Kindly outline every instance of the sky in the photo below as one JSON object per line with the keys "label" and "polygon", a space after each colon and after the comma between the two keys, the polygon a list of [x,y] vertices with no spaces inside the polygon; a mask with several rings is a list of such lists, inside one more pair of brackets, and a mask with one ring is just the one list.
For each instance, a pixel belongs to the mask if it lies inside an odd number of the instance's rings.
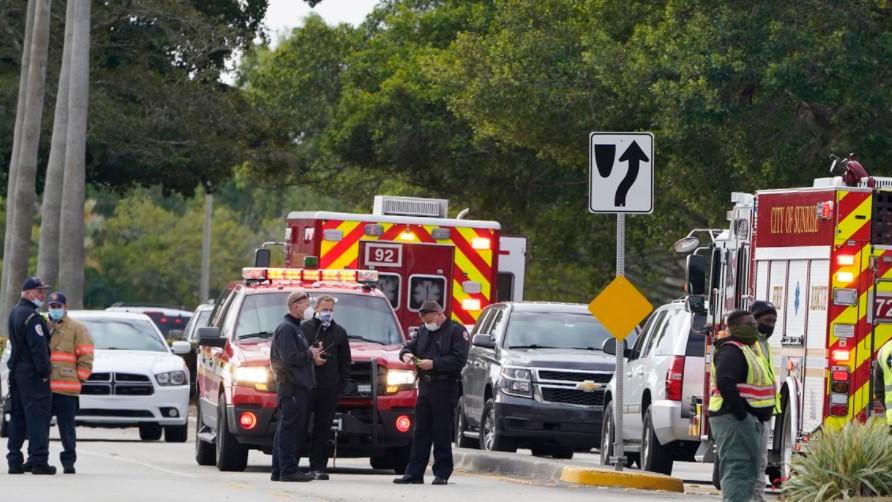
{"label": "sky", "polygon": [[278,39],[277,35],[299,25],[304,17],[313,12],[318,13],[328,24],[337,24],[345,22],[355,26],[361,23],[378,2],[378,0],[323,0],[312,9],[304,0],[270,0],[265,20],[268,29],[271,36],[271,41],[275,44]]}

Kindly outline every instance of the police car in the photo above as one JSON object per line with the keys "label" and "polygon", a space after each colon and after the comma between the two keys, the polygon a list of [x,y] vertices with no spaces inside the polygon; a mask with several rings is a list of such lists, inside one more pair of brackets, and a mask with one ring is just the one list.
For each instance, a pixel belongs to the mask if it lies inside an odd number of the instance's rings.
{"label": "police car", "polygon": [[[188,342],[176,342],[169,348],[160,331],[148,316],[142,314],[102,311],[70,311],[69,315],[86,325],[95,345],[93,372],[82,388],[79,409],[76,418],[78,424],[93,427],[138,427],[141,440],[159,440],[163,435],[167,442],[185,442],[187,437],[189,386],[189,374],[185,362],[177,354],[187,353],[190,349]],[[8,347],[2,362],[3,395],[7,396],[8,371],[6,365],[9,351]],[[4,426],[9,417],[6,409],[3,418]]]}

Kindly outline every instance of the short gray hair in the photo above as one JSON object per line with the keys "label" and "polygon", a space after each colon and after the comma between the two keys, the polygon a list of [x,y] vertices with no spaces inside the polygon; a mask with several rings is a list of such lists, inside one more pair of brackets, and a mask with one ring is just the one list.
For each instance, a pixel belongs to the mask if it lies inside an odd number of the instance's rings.
{"label": "short gray hair", "polygon": [[302,289],[298,289],[293,291],[288,295],[287,300],[287,305],[289,308],[294,304],[304,299],[309,299],[309,295]]}
{"label": "short gray hair", "polygon": [[328,301],[333,302],[331,303],[336,304],[336,299],[333,297],[329,295],[321,295],[316,299],[315,306],[317,309],[321,304],[322,303]]}

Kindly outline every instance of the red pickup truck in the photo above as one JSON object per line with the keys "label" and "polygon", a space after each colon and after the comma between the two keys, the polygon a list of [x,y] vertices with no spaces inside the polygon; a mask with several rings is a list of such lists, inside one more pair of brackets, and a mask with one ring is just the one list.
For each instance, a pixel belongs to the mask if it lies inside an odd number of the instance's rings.
{"label": "red pickup truck", "polygon": [[335,319],[348,333],[352,354],[351,383],[339,400],[337,414],[332,426],[338,430],[336,452],[339,457],[370,458],[371,467],[403,473],[408,459],[417,393],[413,368],[399,361],[398,353],[406,339],[388,299],[374,285],[377,281],[377,271],[255,268],[243,269],[243,281],[228,285],[215,303],[208,328],[200,328],[197,361],[198,415],[195,445],[198,465],[216,465],[221,471],[241,471],[246,468],[249,450],[255,449],[270,453],[277,422],[276,384],[269,366],[269,353],[272,334],[286,311],[286,296],[299,287],[309,292],[312,301],[322,293],[336,298]]}

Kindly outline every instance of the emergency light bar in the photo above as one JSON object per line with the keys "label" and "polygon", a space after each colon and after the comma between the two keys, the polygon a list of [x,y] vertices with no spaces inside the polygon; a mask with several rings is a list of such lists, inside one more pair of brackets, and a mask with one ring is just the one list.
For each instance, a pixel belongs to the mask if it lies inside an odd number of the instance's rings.
{"label": "emergency light bar", "polygon": [[331,269],[272,268],[258,267],[245,267],[242,272],[242,279],[247,280],[258,280],[262,281],[287,280],[308,282],[313,281],[341,281],[348,282],[369,283],[378,281],[378,271],[373,270]]}

